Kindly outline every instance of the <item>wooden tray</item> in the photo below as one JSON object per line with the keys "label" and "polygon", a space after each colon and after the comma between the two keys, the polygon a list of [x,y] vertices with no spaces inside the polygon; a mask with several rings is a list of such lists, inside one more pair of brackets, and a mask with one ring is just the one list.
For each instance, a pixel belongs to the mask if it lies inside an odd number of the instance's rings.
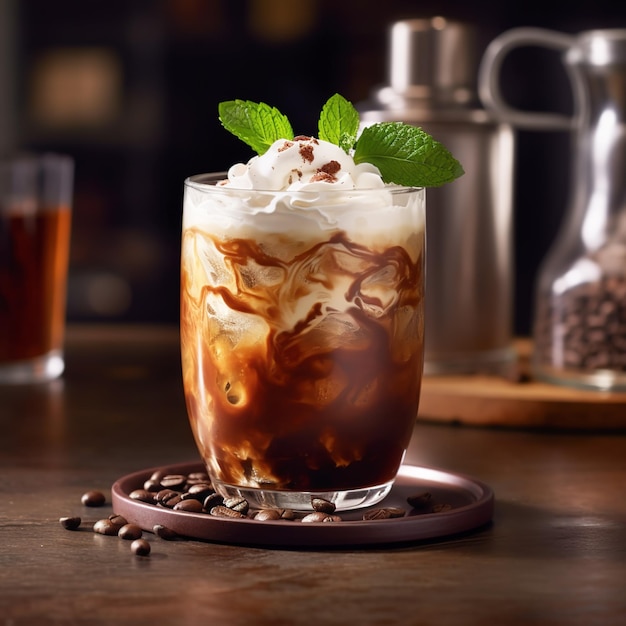
{"label": "wooden tray", "polygon": [[519,380],[514,380],[484,375],[462,376],[424,376],[418,420],[489,426],[500,426],[530,428],[545,428],[587,430],[626,430],[626,393],[613,393],[582,390],[558,386],[531,380],[529,376],[528,359],[530,344],[526,341],[521,341],[516,344],[519,356]]}

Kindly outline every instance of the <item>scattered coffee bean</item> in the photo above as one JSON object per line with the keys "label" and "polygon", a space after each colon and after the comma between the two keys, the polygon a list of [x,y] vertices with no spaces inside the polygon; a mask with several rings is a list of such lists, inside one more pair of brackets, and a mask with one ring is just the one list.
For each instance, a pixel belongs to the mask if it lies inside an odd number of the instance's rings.
{"label": "scattered coffee bean", "polygon": [[154,494],[154,499],[155,503],[165,506],[168,501],[173,498],[180,498],[181,493],[171,489],[162,489]]}
{"label": "scattered coffee bean", "polygon": [[233,497],[231,498],[224,498],[223,502],[223,506],[227,507],[244,515],[248,512],[249,508],[249,504],[247,500],[239,497]]}
{"label": "scattered coffee bean", "polygon": [[80,517],[75,516],[73,517],[61,517],[59,520],[64,529],[71,530],[76,530],[80,525],[82,521]]}
{"label": "scattered coffee bean", "polygon": [[301,521],[304,523],[319,522],[341,522],[342,518],[337,515],[328,514],[321,511],[315,511],[312,513],[310,513],[304,516]]}
{"label": "scattered coffee bean", "polygon": [[246,515],[239,512],[223,505],[219,505],[210,509],[210,514],[214,516],[221,517],[226,517],[236,519],[245,519]]}
{"label": "scattered coffee bean", "polygon": [[140,556],[147,556],[150,554],[151,548],[150,544],[147,540],[143,539],[135,539],[131,544],[131,550],[135,555]]}
{"label": "scattered coffee bean", "polygon": [[275,509],[264,509],[257,512],[254,516],[254,520],[265,521],[275,521],[281,519],[282,511]]}
{"label": "scattered coffee bean", "polygon": [[142,534],[142,529],[138,526],[131,523],[127,523],[120,528],[118,532],[118,536],[123,539],[128,540],[133,540],[141,538]]}
{"label": "scattered coffee bean", "polygon": [[185,475],[174,474],[170,475],[167,475],[162,478],[160,482],[162,487],[171,489],[180,490],[185,486],[187,479]]}
{"label": "scattered coffee bean", "polygon": [[393,507],[387,507],[381,508],[372,509],[363,514],[363,520],[371,520],[386,519],[397,518],[405,516],[406,512],[404,509],[397,508]]}
{"label": "scattered coffee bean", "polygon": [[85,506],[90,507],[99,507],[104,505],[106,501],[105,495],[101,492],[96,490],[90,490],[82,495],[81,499],[81,503]]}
{"label": "scattered coffee bean", "polygon": [[296,512],[291,509],[284,509],[282,510],[281,511],[281,519],[287,520],[291,521],[297,519],[297,517]]}
{"label": "scattered coffee bean", "polygon": [[429,492],[420,492],[407,497],[407,503],[412,507],[416,509],[424,509],[430,507],[432,499],[432,494]]}
{"label": "scattered coffee bean", "polygon": [[121,527],[128,523],[126,519],[122,516],[114,513],[108,516],[108,518],[111,522],[119,527]]}
{"label": "scattered coffee bean", "polygon": [[439,513],[451,510],[452,508],[451,504],[445,503],[442,503],[438,504],[434,504],[432,507],[432,512],[435,513]]}
{"label": "scattered coffee bean", "polygon": [[101,519],[96,522],[93,527],[93,531],[98,534],[106,535],[111,536],[117,535],[120,527],[108,519]]}
{"label": "scattered coffee bean", "polygon": [[223,504],[223,497],[216,492],[211,494],[206,497],[203,503],[204,509],[208,511],[212,508]]}
{"label": "scattered coffee bean", "polygon": [[162,539],[167,540],[171,540],[177,538],[178,536],[176,532],[162,525],[157,524],[153,528],[153,532]]}
{"label": "scattered coffee bean", "polygon": [[224,504],[224,499],[219,493],[215,492],[210,494],[205,498],[203,503],[205,510],[209,511],[215,506],[219,506],[220,504]]}
{"label": "scattered coffee bean", "polygon": [[161,480],[165,474],[166,473],[162,470],[156,470],[151,476],[149,480],[151,480],[160,483]]}
{"label": "scattered coffee bean", "polygon": [[143,488],[147,491],[152,492],[157,492],[162,489],[162,486],[159,480],[149,479],[144,482]]}
{"label": "scattered coffee bean", "polygon": [[311,505],[314,511],[319,512],[331,514],[335,512],[336,507],[335,504],[325,499],[317,497],[311,497]]}
{"label": "scattered coffee bean", "polygon": [[187,490],[185,495],[188,495],[197,499],[201,502],[203,502],[205,498],[214,493],[214,489],[210,483],[203,482],[199,482],[190,485]]}
{"label": "scattered coffee bean", "polygon": [[191,486],[198,483],[211,484],[210,478],[206,472],[193,472],[186,476],[186,482],[187,486]]}
{"label": "scattered coffee bean", "polygon": [[203,507],[202,503],[195,499],[183,500],[182,499],[174,505],[173,509],[177,511],[183,511],[195,513],[199,513],[203,511]]}
{"label": "scattered coffee bean", "polygon": [[129,496],[131,499],[152,504],[155,500],[153,493],[145,489],[137,489],[130,492]]}
{"label": "scattered coffee bean", "polygon": [[182,499],[182,493],[172,490],[168,489],[160,492],[155,496],[155,501],[162,506],[169,508],[174,508]]}

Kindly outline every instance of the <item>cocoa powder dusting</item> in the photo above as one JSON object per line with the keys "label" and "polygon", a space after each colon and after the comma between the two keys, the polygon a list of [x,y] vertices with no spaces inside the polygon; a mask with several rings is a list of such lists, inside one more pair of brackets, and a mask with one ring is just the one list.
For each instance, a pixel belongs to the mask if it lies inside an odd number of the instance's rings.
{"label": "cocoa powder dusting", "polygon": [[309,182],[329,182],[331,183],[336,181],[336,177],[320,170],[319,170],[310,178]]}
{"label": "cocoa powder dusting", "polygon": [[303,160],[311,163],[314,158],[314,153],[313,146],[309,144],[300,145],[299,152]]}
{"label": "cocoa powder dusting", "polygon": [[310,182],[317,182],[321,181],[326,182],[336,182],[337,179],[336,174],[340,171],[341,167],[340,163],[336,160],[332,160],[319,168],[318,168],[315,174],[311,177]]}
{"label": "cocoa powder dusting", "polygon": [[293,144],[293,142],[289,141],[285,141],[282,146],[278,148],[278,152],[281,152],[286,150],[292,146]]}
{"label": "cocoa powder dusting", "polygon": [[335,160],[331,160],[331,161],[324,165],[320,167],[318,171],[324,172],[333,176],[337,174],[341,168],[341,166],[339,162]]}
{"label": "cocoa powder dusting", "polygon": [[288,183],[291,184],[294,182],[294,175],[296,176],[299,181],[302,178],[303,174],[302,170],[296,169],[292,169],[288,179]]}

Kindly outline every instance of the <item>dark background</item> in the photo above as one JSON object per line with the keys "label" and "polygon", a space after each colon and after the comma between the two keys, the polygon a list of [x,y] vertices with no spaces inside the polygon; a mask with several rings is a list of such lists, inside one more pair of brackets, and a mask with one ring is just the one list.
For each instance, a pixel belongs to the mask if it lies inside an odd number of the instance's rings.
{"label": "dark background", "polygon": [[[357,104],[385,81],[388,25],[399,19],[440,15],[469,22],[478,27],[481,48],[502,31],[519,26],[538,26],[573,33],[592,28],[626,28],[626,4],[612,0],[597,0],[589,3],[467,0],[412,1],[300,0],[0,0],[0,94],[0,153],[18,149],[53,150],[72,154],[77,166],[68,315],[71,320],[173,322],[178,320],[178,258],[183,179],[190,174],[218,170],[251,157],[249,149],[221,128],[217,119],[217,104],[222,100],[238,98],[269,102],[289,116],[296,133],[316,133],[318,110],[336,90]],[[516,332],[528,333],[532,306],[532,290],[537,268],[557,229],[569,196],[570,139],[562,132],[518,132],[515,202]],[[557,56],[531,49],[513,54],[505,72],[506,94],[515,105],[528,109],[569,111],[571,94]]]}

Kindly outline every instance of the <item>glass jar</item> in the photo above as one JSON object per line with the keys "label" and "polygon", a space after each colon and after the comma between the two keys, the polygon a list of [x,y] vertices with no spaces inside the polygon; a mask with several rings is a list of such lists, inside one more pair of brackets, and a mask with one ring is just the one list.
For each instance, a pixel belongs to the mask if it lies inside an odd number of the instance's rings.
{"label": "glass jar", "polygon": [[535,301],[533,372],[537,378],[554,383],[601,390],[626,390],[626,30],[582,32],[566,52],[564,59],[570,70],[579,103],[574,140],[575,154],[571,203],[557,238],[539,271]]}

